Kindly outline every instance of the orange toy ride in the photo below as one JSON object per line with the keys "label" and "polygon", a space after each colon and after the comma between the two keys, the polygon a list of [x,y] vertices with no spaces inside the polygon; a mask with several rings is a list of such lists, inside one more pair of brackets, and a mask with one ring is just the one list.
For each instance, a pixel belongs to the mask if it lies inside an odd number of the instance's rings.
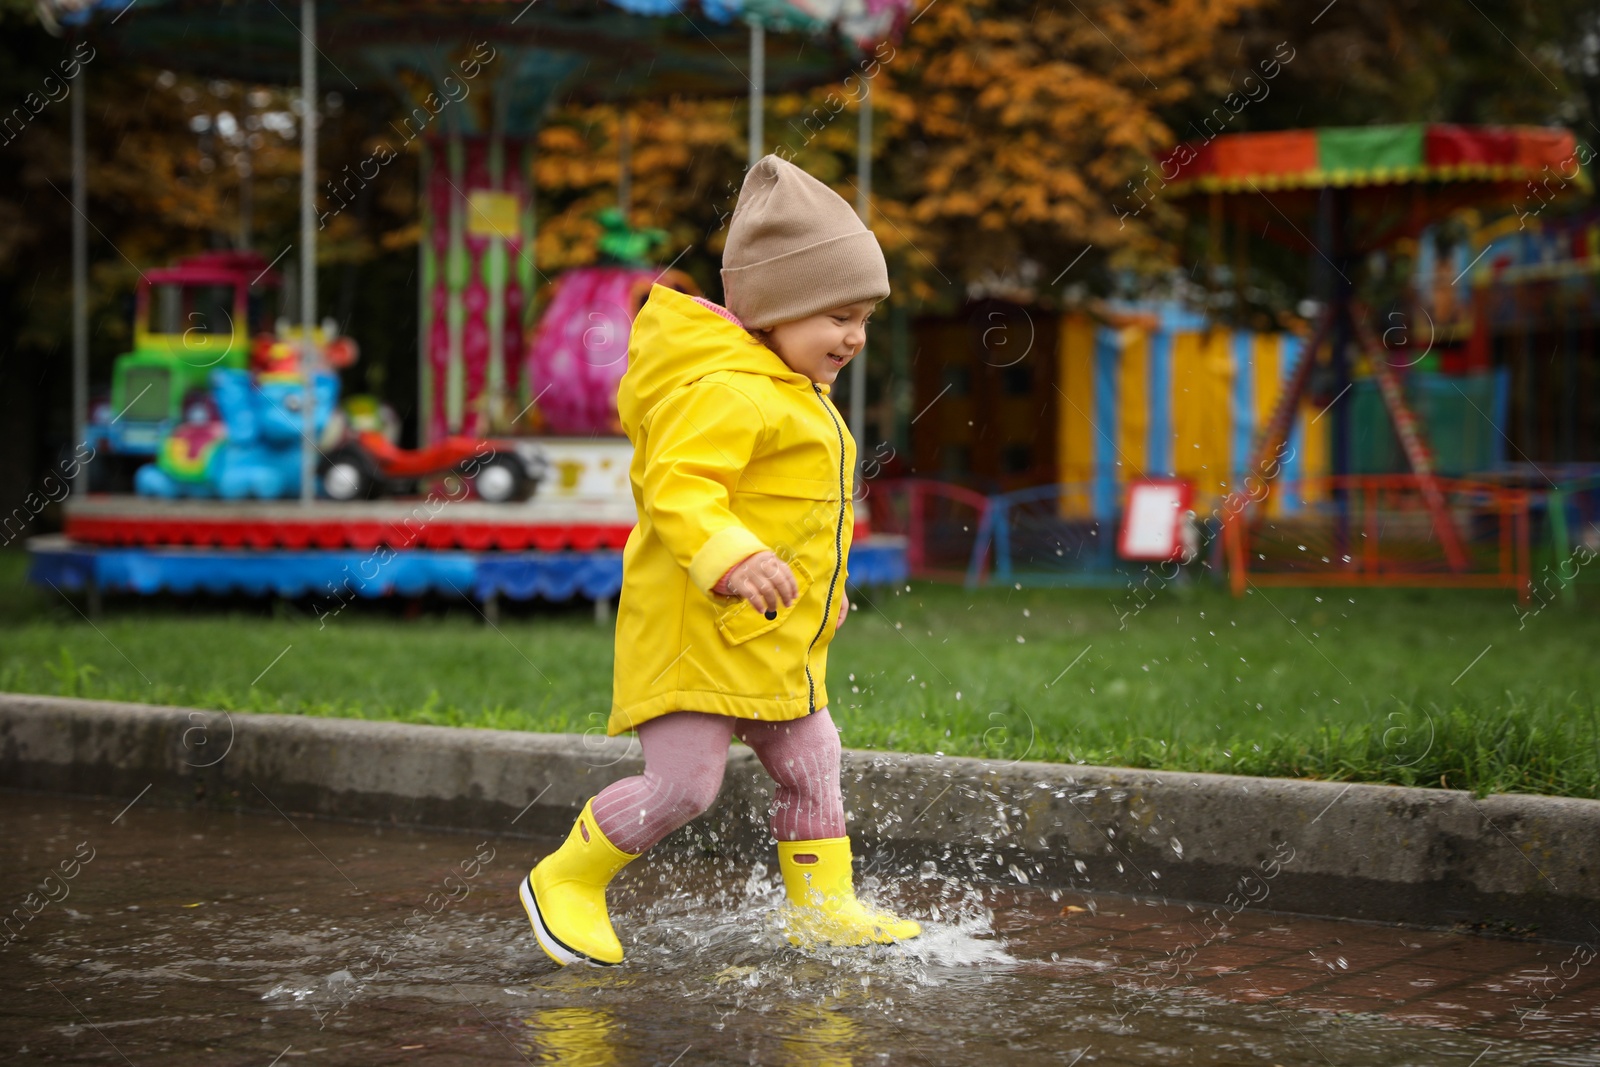
{"label": "orange toy ride", "polygon": [[382,432],[364,429],[329,452],[321,468],[323,491],[329,498],[340,501],[372,499],[384,494],[410,492],[418,482],[437,477],[459,476],[469,483],[478,499],[487,503],[521,502],[529,499],[547,472],[548,464],[539,446],[526,439],[485,439],[453,435],[418,450],[407,450],[392,443]]}

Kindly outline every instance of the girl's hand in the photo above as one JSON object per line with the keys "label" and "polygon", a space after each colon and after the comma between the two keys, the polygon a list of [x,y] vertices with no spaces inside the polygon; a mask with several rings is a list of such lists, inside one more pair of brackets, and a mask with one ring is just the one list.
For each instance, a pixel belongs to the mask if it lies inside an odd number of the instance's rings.
{"label": "girl's hand", "polygon": [[841,602],[835,625],[835,630],[842,626],[849,611],[850,605],[847,598],[841,593]]}
{"label": "girl's hand", "polygon": [[775,612],[779,605],[786,607],[792,604],[797,595],[797,584],[792,570],[772,551],[762,551],[748,557],[729,571],[712,591],[742,597],[756,610],[764,615]]}

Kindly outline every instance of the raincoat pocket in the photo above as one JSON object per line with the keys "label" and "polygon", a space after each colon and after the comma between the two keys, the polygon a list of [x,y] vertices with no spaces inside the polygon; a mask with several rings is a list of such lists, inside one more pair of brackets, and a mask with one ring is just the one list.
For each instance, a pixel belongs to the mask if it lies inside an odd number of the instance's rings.
{"label": "raincoat pocket", "polygon": [[787,622],[795,610],[801,606],[812,581],[811,575],[798,559],[787,561],[796,578],[796,596],[789,606],[778,605],[775,618],[769,620],[749,605],[747,601],[740,599],[721,612],[716,621],[717,630],[730,646],[735,646],[779,628]]}

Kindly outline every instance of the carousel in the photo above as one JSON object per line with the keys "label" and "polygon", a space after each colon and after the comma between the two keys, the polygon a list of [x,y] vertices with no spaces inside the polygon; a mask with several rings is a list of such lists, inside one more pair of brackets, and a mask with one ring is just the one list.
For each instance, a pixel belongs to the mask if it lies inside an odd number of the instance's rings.
{"label": "carousel", "polygon": [[[534,262],[533,151],[539,120],[556,97],[616,101],[666,94],[751,94],[750,160],[762,154],[761,101],[768,85],[785,92],[837,78],[905,23],[900,0],[849,3],[628,0],[511,4],[433,0],[368,3],[302,0],[298,24],[269,1],[216,6],[174,0],[46,0],[42,7],[63,33],[84,37],[113,56],[203,75],[300,86],[303,100],[317,101],[319,78],[387,85],[421,156],[417,448],[401,447],[396,414],[370,396],[341,397],[339,371],[359,360],[359,344],[316,316],[315,136],[303,144],[297,314],[289,321],[279,264],[250,249],[204,254],[142,273],[135,299],[134,349],[117,358],[108,394],[91,402],[87,379],[86,233],[75,231],[74,435],[88,461],[65,505],[65,533],[32,538],[30,580],[84,593],[92,611],[103,593],[248,595],[335,600],[433,594],[471,598],[492,622],[500,600],[591,598],[601,619],[622,585],[621,550],[636,519],[628,476],[631,449],[614,410],[633,319],[654,283],[699,294],[692,277],[651,263],[660,234],[629,229],[623,209],[601,212],[600,262],[544,280]],[[871,533],[861,507],[849,574],[861,586],[904,580],[904,539]],[[87,219],[82,142],[84,85],[73,95],[75,216]],[[808,34],[816,45],[766,57],[767,30]],[[471,80],[471,106],[447,106]],[[748,40],[748,71],[730,62]]]}

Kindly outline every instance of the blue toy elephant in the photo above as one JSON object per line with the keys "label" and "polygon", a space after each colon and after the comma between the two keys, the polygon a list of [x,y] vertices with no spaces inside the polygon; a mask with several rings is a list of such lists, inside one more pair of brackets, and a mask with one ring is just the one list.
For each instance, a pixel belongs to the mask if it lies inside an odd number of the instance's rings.
{"label": "blue toy elephant", "polygon": [[[191,397],[184,403],[183,422],[163,439],[155,462],[137,470],[134,484],[137,494],[170,498],[187,497],[234,499],[293,497],[299,495],[304,388],[300,380],[268,375],[256,380],[245,370],[219,369],[210,374],[210,394]],[[317,436],[325,429],[340,392],[337,375],[320,372],[314,375],[314,423]]]}

